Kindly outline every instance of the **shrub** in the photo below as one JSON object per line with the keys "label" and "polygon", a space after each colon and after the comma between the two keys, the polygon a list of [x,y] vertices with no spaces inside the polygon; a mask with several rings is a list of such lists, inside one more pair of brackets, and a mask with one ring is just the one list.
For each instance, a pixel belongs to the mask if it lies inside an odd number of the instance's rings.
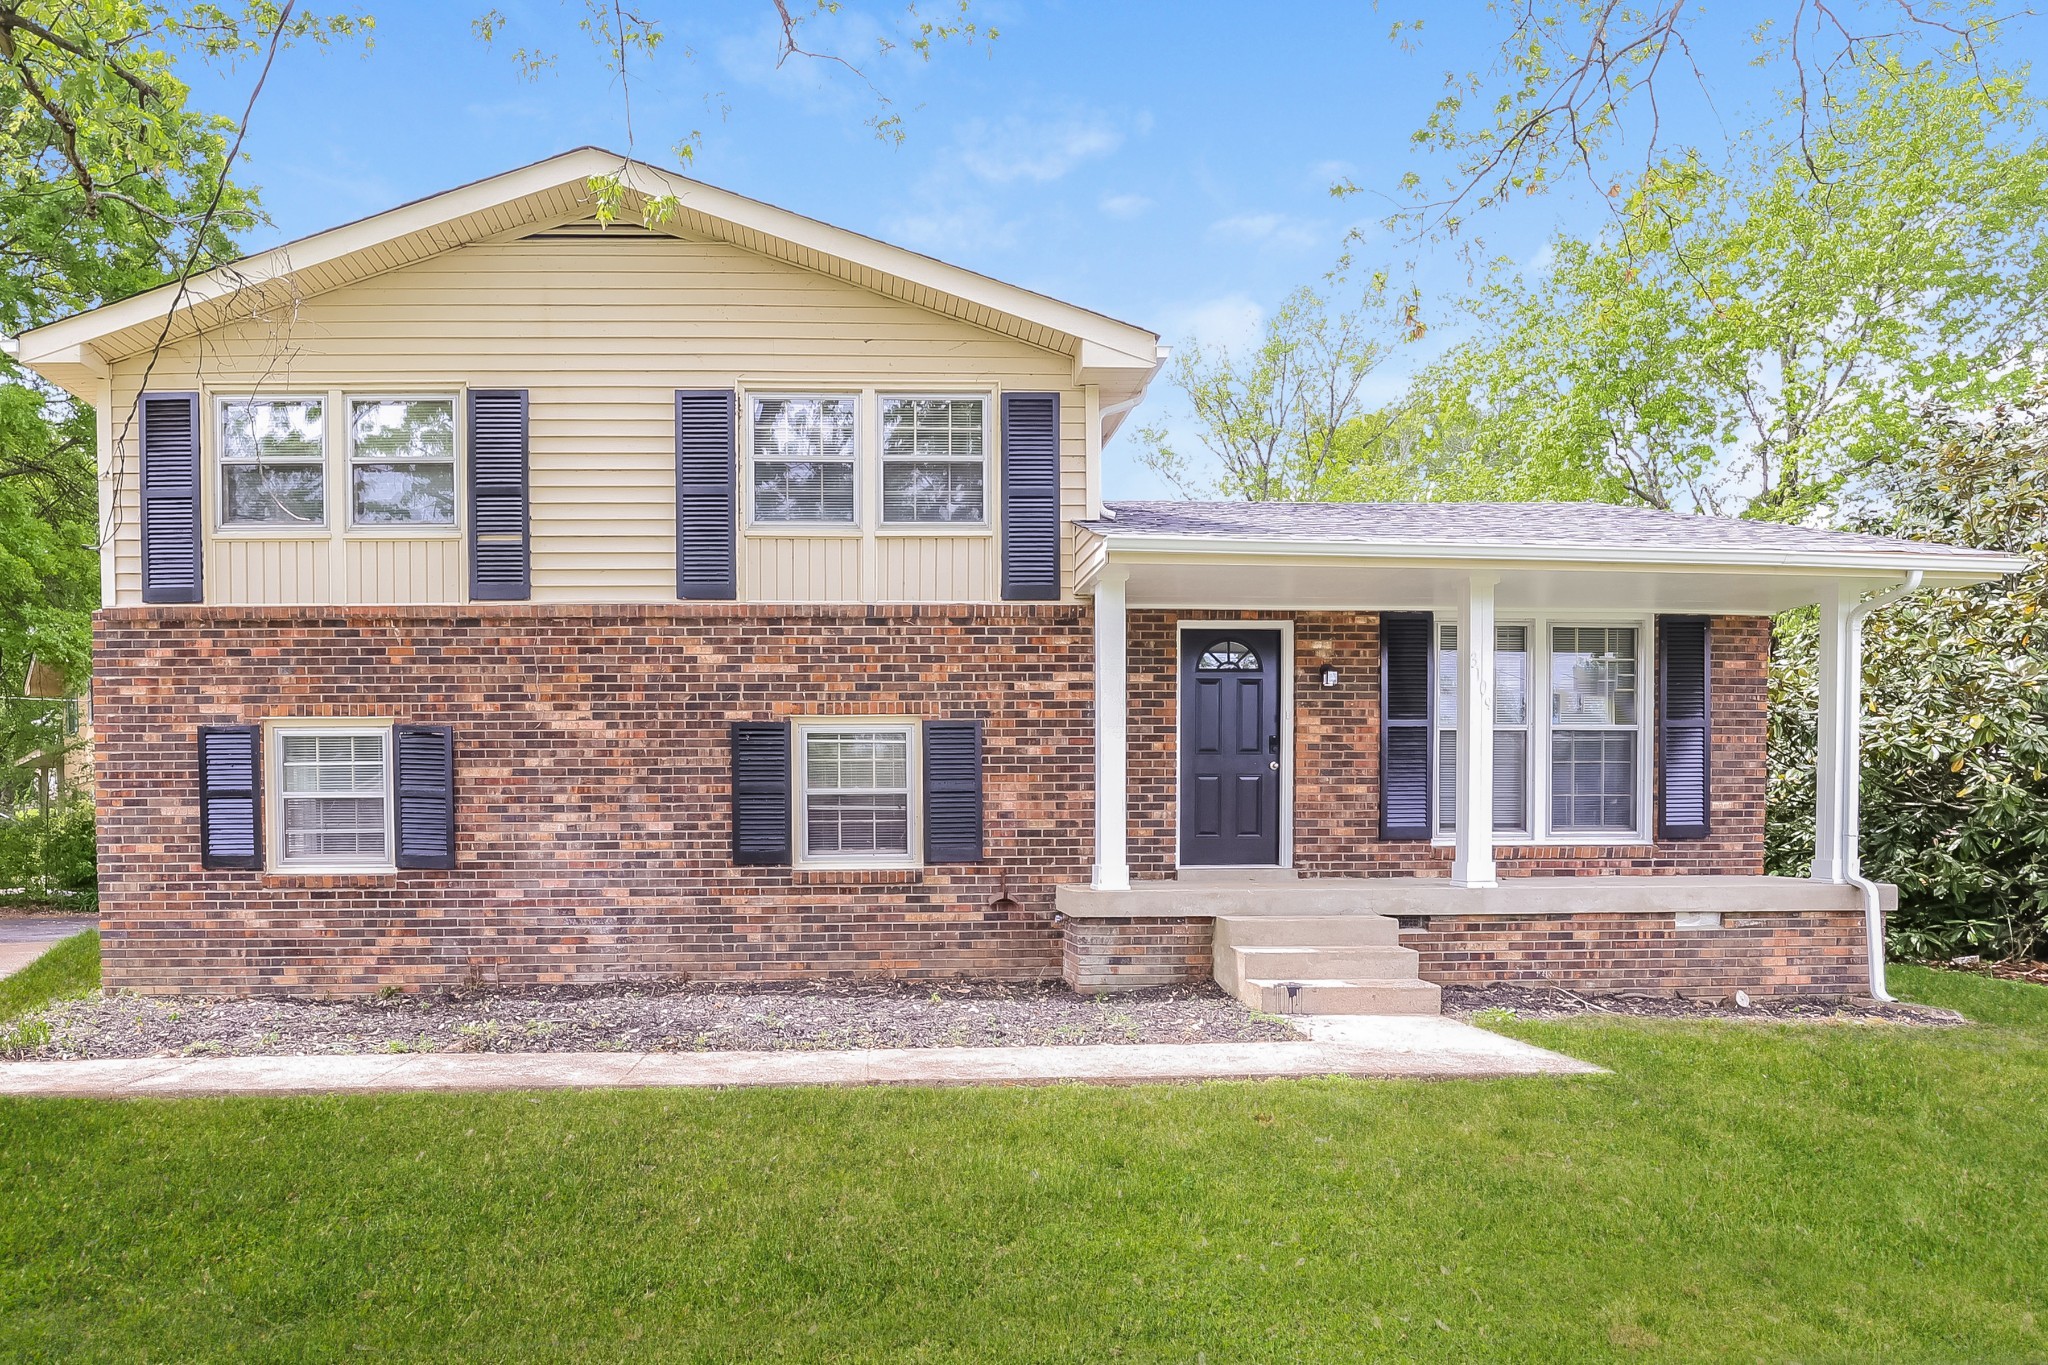
{"label": "shrub", "polygon": [[[2039,613],[2048,587],[2048,392],[2034,403],[1976,419],[1929,411],[1924,447],[1876,479],[1873,496],[1847,528],[2025,555],[2028,568],[1999,582],[1917,594],[1872,617],[1865,628],[1862,851],[1866,872],[1900,887],[1900,908],[1889,929],[1892,954],[1921,959],[1967,951],[2026,957],[2048,944],[2048,886],[2039,873],[2048,837],[2048,639]],[[1816,622],[1811,610],[1779,618],[1772,649],[1768,863],[1774,873],[1802,875],[1813,848]]]}
{"label": "shrub", "polygon": [[37,899],[49,899],[55,896],[90,898],[96,895],[96,838],[93,808],[88,800],[76,799],[45,813],[38,811],[20,813],[0,824],[0,892]]}

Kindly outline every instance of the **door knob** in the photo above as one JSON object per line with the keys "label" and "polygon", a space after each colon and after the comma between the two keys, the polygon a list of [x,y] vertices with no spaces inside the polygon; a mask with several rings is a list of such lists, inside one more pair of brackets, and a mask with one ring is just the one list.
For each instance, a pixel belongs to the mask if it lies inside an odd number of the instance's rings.
{"label": "door knob", "polygon": [[1274,771],[1278,771],[1280,767],[1278,759],[1269,761],[1269,768]]}

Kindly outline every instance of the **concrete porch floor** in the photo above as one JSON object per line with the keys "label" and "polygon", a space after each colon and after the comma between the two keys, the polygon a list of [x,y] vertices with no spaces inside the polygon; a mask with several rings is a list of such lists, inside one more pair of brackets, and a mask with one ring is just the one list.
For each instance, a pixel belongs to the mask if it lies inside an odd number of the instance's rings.
{"label": "concrete porch floor", "polygon": [[[1073,884],[1056,888],[1057,910],[1071,918],[1376,915],[1389,917],[1617,913],[1751,913],[1765,911],[1861,911],[1861,896],[1854,886],[1791,877],[1704,875],[1609,875],[1503,877],[1494,888],[1461,888],[1440,877],[1326,878],[1297,876],[1289,869],[1187,869],[1179,879],[1133,881],[1130,890],[1108,891]],[[1879,886],[1886,913],[1896,908],[1896,887]]]}

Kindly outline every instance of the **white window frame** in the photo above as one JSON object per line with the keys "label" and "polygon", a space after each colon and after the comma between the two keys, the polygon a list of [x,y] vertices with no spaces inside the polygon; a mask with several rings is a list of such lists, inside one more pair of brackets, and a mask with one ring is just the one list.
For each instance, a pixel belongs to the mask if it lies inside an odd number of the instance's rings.
{"label": "white window frame", "polygon": [[[879,716],[825,716],[794,719],[791,750],[792,814],[794,824],[796,862],[801,867],[821,869],[910,868],[923,867],[923,768],[921,720],[900,715]],[[814,855],[810,852],[808,810],[811,793],[807,783],[807,739],[812,734],[849,731],[898,731],[907,736],[906,781],[907,811],[907,849],[905,854],[852,855],[840,853]]]}
{"label": "white window frame", "polygon": [[[861,536],[865,529],[867,500],[863,495],[869,461],[866,455],[868,422],[866,412],[868,392],[857,390],[787,387],[740,390],[739,435],[747,530],[750,534],[796,536]],[[853,449],[848,461],[852,472],[852,519],[847,521],[812,520],[786,521],[760,519],[755,497],[754,402],[777,400],[820,400],[843,401],[853,404]]]}
{"label": "white window frame", "polygon": [[[327,537],[341,521],[333,516],[333,455],[335,394],[326,390],[270,394],[238,392],[210,394],[212,422],[204,442],[210,453],[210,487],[204,490],[213,507],[212,525],[215,533],[258,538]],[[229,405],[315,403],[321,405],[321,455],[319,461],[283,462],[316,468],[320,472],[322,492],[322,518],[317,522],[241,522],[229,520],[225,475],[230,467],[252,462],[228,458],[225,451],[225,411]]]}
{"label": "white window frame", "polygon": [[[992,525],[998,469],[995,453],[994,394],[981,390],[878,390],[875,394],[875,423],[874,483],[877,526],[894,533],[935,533],[984,531]],[[887,515],[885,492],[888,466],[894,462],[925,463],[912,458],[893,461],[886,450],[885,415],[888,403],[928,401],[953,402],[972,399],[981,403],[981,432],[983,487],[981,517],[967,521],[927,521],[890,519]],[[970,461],[957,460],[948,462],[965,464]]]}
{"label": "white window frame", "polygon": [[[294,718],[267,722],[264,727],[264,805],[266,864],[272,872],[296,874],[373,875],[395,873],[395,763],[392,722],[361,719]],[[383,744],[384,789],[383,794],[385,857],[378,861],[292,859],[285,854],[283,750],[287,735],[378,736]]]}
{"label": "white window frame", "polygon": [[[343,447],[341,465],[346,498],[345,523],[349,532],[358,537],[396,537],[452,538],[461,535],[465,515],[466,451],[466,394],[452,391],[371,391],[342,391],[339,416]],[[357,521],[354,496],[354,473],[357,463],[352,415],[356,403],[420,402],[444,400],[452,406],[453,430],[450,463],[454,487],[453,518],[447,522],[405,522],[385,523]],[[367,463],[398,463],[378,460]]]}
{"label": "white window frame", "polygon": [[[1549,612],[1502,617],[1496,624],[1524,626],[1530,631],[1529,792],[1529,832],[1497,832],[1491,841],[1497,846],[1623,847],[1653,844],[1655,715],[1656,683],[1652,617],[1596,613]],[[1552,626],[1626,628],[1636,631],[1637,662],[1636,823],[1632,830],[1559,830],[1554,823],[1551,795],[1551,740],[1556,732],[1626,730],[1623,726],[1591,727],[1552,724],[1551,717],[1551,630]],[[1442,730],[1456,730],[1455,715],[1446,722],[1440,714],[1431,735],[1433,845],[1455,847],[1455,835],[1435,825],[1437,736]],[[1441,630],[1432,630],[1430,666],[1433,704],[1442,710],[1442,697],[1434,691],[1438,678]],[[1439,613],[1436,621],[1458,623],[1454,613]]]}

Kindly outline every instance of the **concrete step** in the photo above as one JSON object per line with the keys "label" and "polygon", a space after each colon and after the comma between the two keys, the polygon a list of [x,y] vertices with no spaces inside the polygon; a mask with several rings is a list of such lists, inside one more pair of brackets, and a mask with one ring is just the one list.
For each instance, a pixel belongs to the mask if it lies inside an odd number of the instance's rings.
{"label": "concrete step", "polygon": [[1288,885],[1299,881],[1296,869],[1262,867],[1252,868],[1216,867],[1212,868],[1180,868],[1175,876],[1178,884],[1201,886]]}
{"label": "concrete step", "polygon": [[1370,945],[1399,946],[1398,921],[1388,917],[1364,914],[1304,916],[1253,915],[1223,915],[1215,918],[1216,949],[1220,952],[1231,947],[1334,947]]}
{"label": "concrete step", "polygon": [[1235,959],[1240,979],[1258,978],[1273,979],[1330,978],[1411,979],[1417,975],[1419,956],[1414,949],[1378,944],[1311,946],[1258,946],[1232,945],[1228,955]]}
{"label": "concrete step", "polygon": [[1436,984],[1413,979],[1362,979],[1328,978],[1301,980],[1281,980],[1250,978],[1243,981],[1237,997],[1251,1007],[1270,1014],[1293,1015],[1334,1014],[1395,1015],[1435,1015],[1440,1013],[1440,989]]}

